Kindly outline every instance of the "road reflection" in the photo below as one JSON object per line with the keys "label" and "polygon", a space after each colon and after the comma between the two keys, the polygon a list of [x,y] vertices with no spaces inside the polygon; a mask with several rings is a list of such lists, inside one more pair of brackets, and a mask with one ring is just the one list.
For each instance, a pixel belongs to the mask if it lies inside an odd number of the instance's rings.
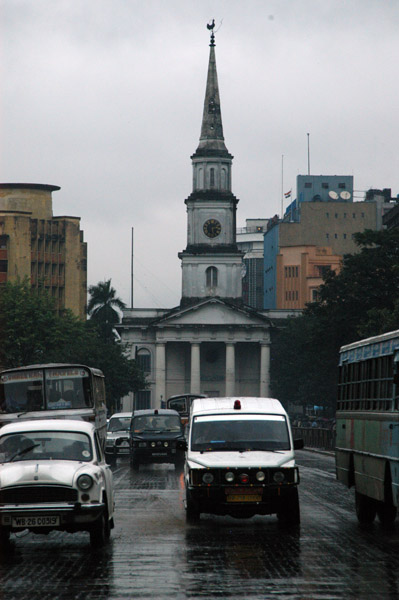
{"label": "road reflection", "polygon": [[[248,520],[236,520],[228,518],[208,518],[204,516],[198,525],[188,527],[186,533],[186,566],[191,582],[189,593],[200,596],[205,588],[210,593],[231,595],[237,584],[259,588],[259,580],[280,580],[301,576],[301,560],[300,531],[288,531],[279,527],[277,520],[265,517]],[[248,592],[248,587],[242,588]]]}

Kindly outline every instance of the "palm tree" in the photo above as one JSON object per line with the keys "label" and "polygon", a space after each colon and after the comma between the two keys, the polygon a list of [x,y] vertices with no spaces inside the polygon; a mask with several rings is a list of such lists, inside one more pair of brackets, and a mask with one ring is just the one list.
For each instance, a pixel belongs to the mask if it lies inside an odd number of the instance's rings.
{"label": "palm tree", "polygon": [[114,327],[120,320],[120,315],[116,309],[122,310],[126,305],[120,298],[116,297],[116,290],[111,287],[111,279],[89,287],[90,298],[88,304],[87,311],[92,321],[95,322],[103,336],[107,340],[115,337],[115,332]]}

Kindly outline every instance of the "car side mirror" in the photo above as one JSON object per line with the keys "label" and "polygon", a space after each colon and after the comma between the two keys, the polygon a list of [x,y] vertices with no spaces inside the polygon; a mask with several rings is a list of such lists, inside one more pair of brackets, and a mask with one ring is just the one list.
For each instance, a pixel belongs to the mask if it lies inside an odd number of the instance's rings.
{"label": "car side mirror", "polygon": [[304,440],[301,438],[294,440],[294,449],[296,450],[303,449],[304,447]]}

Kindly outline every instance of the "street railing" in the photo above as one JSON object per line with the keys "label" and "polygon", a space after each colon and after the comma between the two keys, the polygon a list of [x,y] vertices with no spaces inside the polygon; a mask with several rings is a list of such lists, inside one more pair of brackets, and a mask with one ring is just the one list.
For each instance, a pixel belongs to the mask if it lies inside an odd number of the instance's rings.
{"label": "street railing", "polygon": [[301,438],[304,440],[304,445],[305,447],[317,448],[325,450],[335,450],[335,431],[328,429],[316,427],[292,427],[292,430],[294,439]]}

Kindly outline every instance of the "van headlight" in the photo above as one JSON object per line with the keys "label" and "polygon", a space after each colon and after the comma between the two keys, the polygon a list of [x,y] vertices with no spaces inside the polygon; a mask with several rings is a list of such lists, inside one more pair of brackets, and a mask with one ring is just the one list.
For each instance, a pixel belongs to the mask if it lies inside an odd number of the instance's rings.
{"label": "van headlight", "polygon": [[234,473],[230,471],[228,471],[225,475],[225,480],[230,483],[234,481],[235,477]]}

